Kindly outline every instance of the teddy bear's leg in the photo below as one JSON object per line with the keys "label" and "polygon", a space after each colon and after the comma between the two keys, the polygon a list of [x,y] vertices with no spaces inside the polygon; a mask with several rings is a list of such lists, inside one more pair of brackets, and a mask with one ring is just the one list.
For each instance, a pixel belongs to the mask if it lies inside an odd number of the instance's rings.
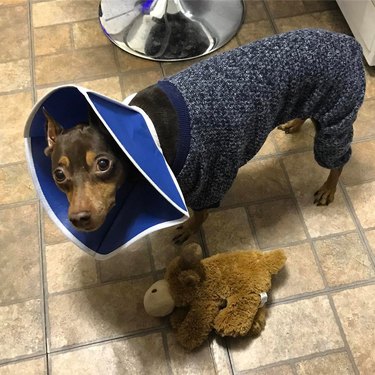
{"label": "teddy bear's leg", "polygon": [[192,306],[185,319],[180,325],[177,330],[176,335],[178,342],[186,349],[191,351],[195,349],[203,343],[207,338],[212,329],[212,323],[220,308],[214,302],[205,302],[198,305]]}
{"label": "teddy bear's leg", "polygon": [[252,326],[254,318],[258,311],[260,303],[260,296],[257,294],[244,294],[232,295],[227,301],[227,306],[219,312],[214,321],[214,328],[221,336],[231,336],[233,337],[246,335],[250,330]]}
{"label": "teddy bear's leg", "polygon": [[267,308],[264,307],[260,308],[254,318],[253,324],[251,327],[249,334],[253,336],[255,336],[259,335],[264,328],[265,327],[266,319],[266,309]]}

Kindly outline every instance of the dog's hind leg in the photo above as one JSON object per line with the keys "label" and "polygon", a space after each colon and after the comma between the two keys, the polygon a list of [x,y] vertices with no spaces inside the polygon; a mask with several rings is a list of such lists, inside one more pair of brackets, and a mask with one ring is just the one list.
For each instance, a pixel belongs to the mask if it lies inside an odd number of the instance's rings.
{"label": "dog's hind leg", "polygon": [[296,118],[284,124],[278,126],[277,129],[284,131],[287,134],[295,133],[299,131],[301,128],[301,127],[306,120],[307,119],[302,119]]}

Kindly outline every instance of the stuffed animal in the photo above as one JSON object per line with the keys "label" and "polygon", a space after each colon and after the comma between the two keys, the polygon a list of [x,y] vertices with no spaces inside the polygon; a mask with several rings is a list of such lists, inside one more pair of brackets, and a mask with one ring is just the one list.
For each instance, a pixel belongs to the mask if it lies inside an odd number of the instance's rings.
{"label": "stuffed animal", "polygon": [[212,329],[222,336],[231,336],[258,335],[265,326],[265,309],[262,305],[262,298],[271,289],[271,276],[276,273],[284,266],[286,259],[283,250],[277,250],[264,252],[258,251],[238,251],[218,254],[202,260],[201,248],[198,244],[192,243],[183,248],[181,254],[171,261],[166,270],[165,279],[155,283],[149,288],[144,297],[144,304],[146,312],[150,315],[157,317],[165,316],[172,313],[170,319],[172,327],[176,332],[178,342],[187,350],[192,350],[198,347],[206,340]]}

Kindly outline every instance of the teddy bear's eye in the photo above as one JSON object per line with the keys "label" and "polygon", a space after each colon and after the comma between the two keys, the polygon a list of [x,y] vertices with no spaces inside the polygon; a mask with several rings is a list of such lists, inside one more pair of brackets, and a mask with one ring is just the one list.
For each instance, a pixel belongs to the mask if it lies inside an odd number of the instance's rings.
{"label": "teddy bear's eye", "polygon": [[154,289],[150,292],[152,293],[156,293],[157,291],[157,289]]}

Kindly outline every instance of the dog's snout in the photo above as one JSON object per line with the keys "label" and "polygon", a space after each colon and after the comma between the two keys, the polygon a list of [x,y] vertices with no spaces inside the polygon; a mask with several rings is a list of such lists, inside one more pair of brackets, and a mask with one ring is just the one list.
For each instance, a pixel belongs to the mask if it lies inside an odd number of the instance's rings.
{"label": "dog's snout", "polygon": [[87,226],[90,222],[91,218],[91,213],[88,211],[80,211],[82,212],[72,213],[69,215],[69,219],[75,227],[83,227]]}

